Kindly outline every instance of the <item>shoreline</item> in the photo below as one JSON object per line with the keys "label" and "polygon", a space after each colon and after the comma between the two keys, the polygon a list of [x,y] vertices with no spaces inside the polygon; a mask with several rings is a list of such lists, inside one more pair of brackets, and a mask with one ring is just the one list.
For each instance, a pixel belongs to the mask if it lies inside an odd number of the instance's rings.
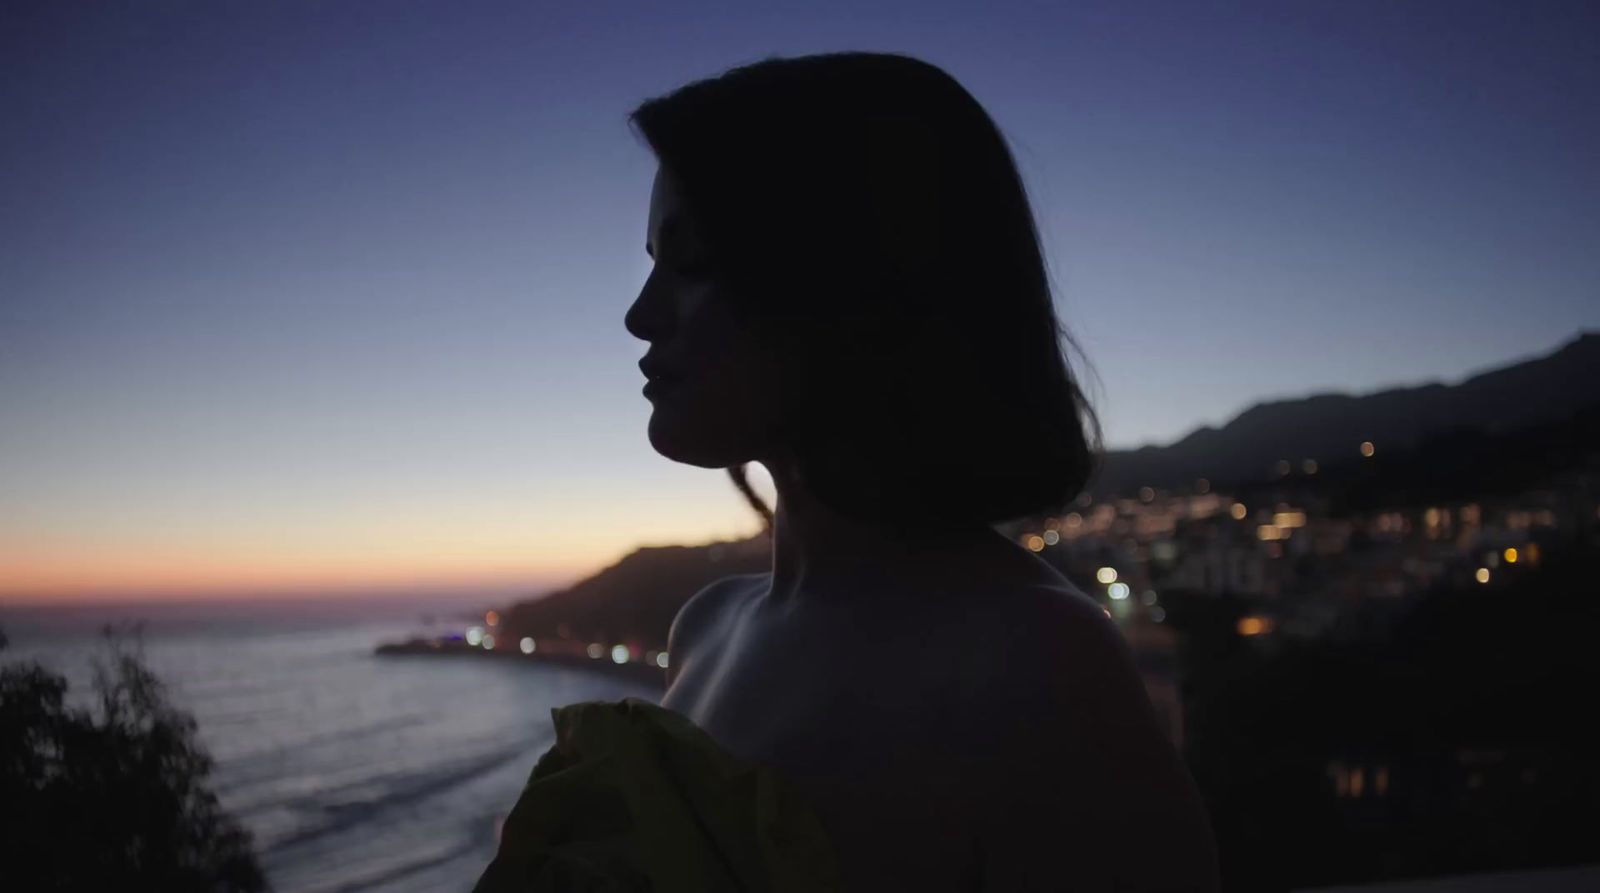
{"label": "shoreline", "polygon": [[385,642],[375,646],[374,655],[382,657],[417,656],[491,659],[578,669],[649,684],[664,691],[666,687],[665,669],[642,661],[630,661],[620,664],[608,658],[591,658],[586,655],[567,655],[536,652],[527,654],[507,649],[486,650],[458,640],[414,638],[403,642]]}

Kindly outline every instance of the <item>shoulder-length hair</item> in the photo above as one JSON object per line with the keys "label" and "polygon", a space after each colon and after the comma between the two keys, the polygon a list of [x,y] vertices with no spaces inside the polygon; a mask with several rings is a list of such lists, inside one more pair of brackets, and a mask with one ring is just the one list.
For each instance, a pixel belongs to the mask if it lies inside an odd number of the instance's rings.
{"label": "shoulder-length hair", "polygon": [[[809,493],[843,514],[903,528],[938,528],[981,521],[989,524],[1055,510],[1078,496],[1096,468],[1101,439],[1100,424],[1062,354],[1062,340],[1073,343],[1055,316],[1049,277],[1026,191],[1005,138],[976,99],[940,67],[898,53],[841,52],[797,57],[770,56],[645,101],[628,116],[662,165],[674,174],[709,247],[714,278],[743,320],[779,350],[784,434]],[[754,495],[739,467],[728,471],[770,526],[771,511]]]}

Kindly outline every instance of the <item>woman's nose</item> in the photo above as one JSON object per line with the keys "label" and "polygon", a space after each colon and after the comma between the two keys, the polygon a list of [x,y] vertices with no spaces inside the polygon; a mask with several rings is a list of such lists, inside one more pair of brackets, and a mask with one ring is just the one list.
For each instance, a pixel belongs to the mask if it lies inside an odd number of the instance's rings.
{"label": "woman's nose", "polygon": [[624,323],[627,330],[636,337],[642,340],[659,340],[666,332],[671,316],[665,312],[665,302],[655,286],[655,273],[651,272],[636,299],[625,314]]}

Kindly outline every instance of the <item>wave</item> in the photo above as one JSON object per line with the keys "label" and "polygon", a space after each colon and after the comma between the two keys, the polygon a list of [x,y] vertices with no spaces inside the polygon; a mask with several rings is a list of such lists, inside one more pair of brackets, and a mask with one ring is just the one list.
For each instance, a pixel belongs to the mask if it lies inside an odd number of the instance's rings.
{"label": "wave", "polygon": [[[462,860],[479,850],[483,846],[479,841],[465,840],[438,853],[414,856],[412,860],[347,880],[317,893],[359,893],[366,890],[389,887],[396,882],[424,871],[455,861]],[[477,872],[481,872],[482,866],[470,877],[463,877],[464,882],[475,880]]]}
{"label": "wave", "polygon": [[245,787],[279,777],[281,773],[278,757],[288,750],[306,750],[330,745],[351,743],[375,735],[422,724],[428,718],[421,714],[409,714],[379,719],[366,724],[331,730],[296,740],[281,741],[250,751],[237,752],[229,755],[229,771],[225,778],[219,778],[214,789],[219,793],[233,793]]}
{"label": "wave", "polygon": [[[263,855],[276,856],[287,850],[345,830],[374,818],[389,810],[425,799],[453,788],[529,754],[527,746],[519,745],[501,749],[474,759],[419,772],[394,773],[387,783],[388,791],[374,798],[352,802],[327,804],[320,807],[324,820],[293,832],[263,848]],[[359,786],[366,786],[374,782],[362,782]]]}

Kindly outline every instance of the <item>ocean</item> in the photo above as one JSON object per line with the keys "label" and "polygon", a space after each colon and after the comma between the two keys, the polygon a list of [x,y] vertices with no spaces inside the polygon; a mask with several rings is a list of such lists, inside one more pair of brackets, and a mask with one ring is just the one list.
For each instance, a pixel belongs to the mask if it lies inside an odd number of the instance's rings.
{"label": "ocean", "polygon": [[550,709],[578,701],[634,696],[658,702],[662,691],[587,671],[494,659],[373,655],[375,644],[416,634],[437,634],[470,621],[439,613],[427,618],[416,604],[331,602],[317,605],[258,603],[126,606],[104,609],[0,606],[0,626],[10,641],[0,660],[36,659],[67,676],[73,698],[91,693],[91,657],[102,648],[99,625],[118,619],[142,618],[144,658],[167,685],[172,701],[195,716],[200,740],[217,762],[210,782],[221,803],[249,829],[272,887],[284,893],[468,890],[493,855],[497,822],[509,811],[537,758],[554,740]]}

